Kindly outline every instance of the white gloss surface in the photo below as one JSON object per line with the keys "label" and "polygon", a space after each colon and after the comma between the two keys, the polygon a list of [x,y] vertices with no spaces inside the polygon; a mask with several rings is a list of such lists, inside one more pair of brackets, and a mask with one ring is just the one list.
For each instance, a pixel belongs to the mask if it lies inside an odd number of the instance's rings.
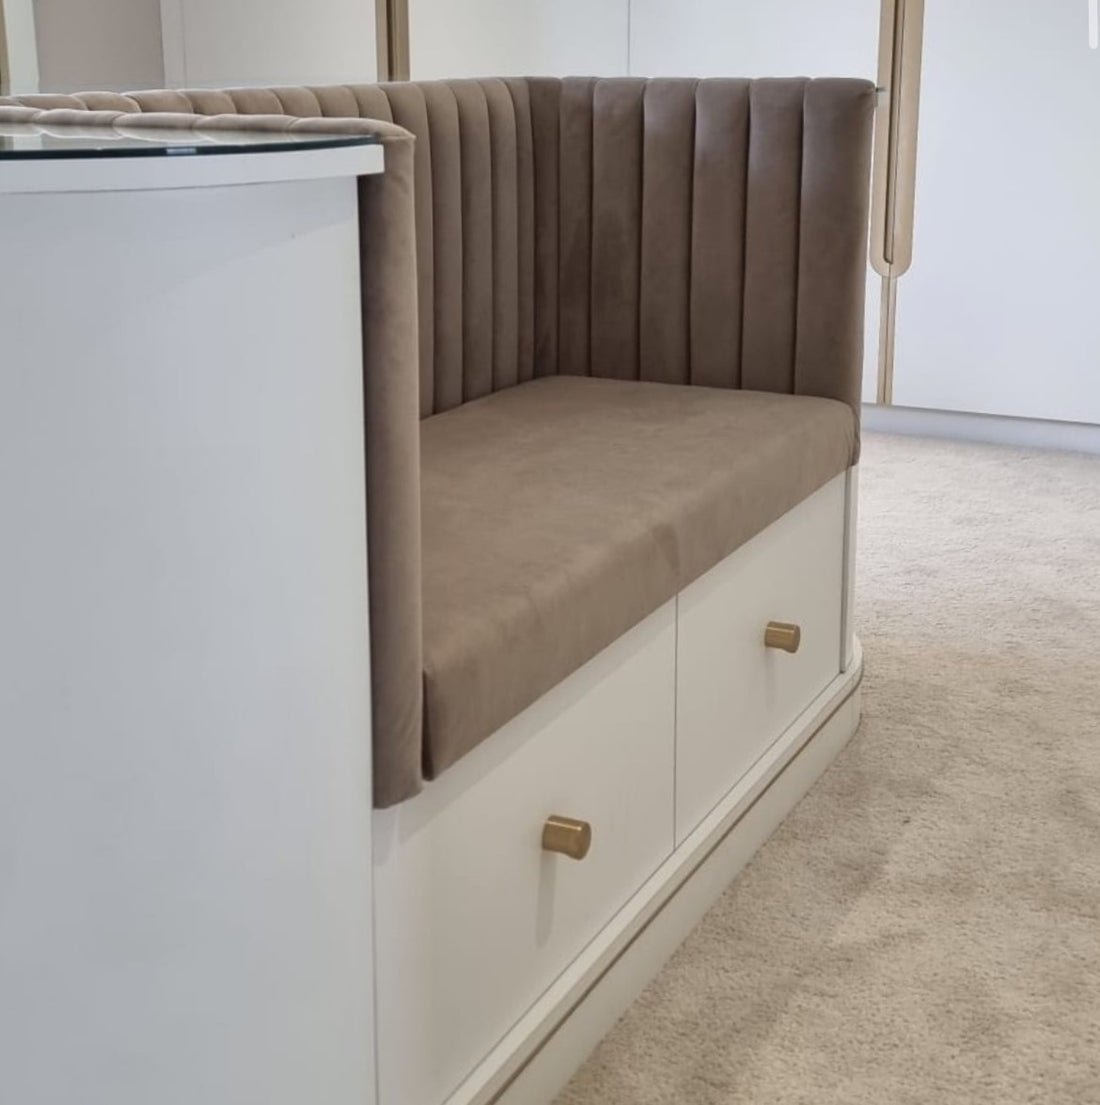
{"label": "white gloss surface", "polygon": [[354,178],[241,187],[7,196],[0,205],[0,237],[10,274],[0,301],[0,611],[0,1100],[10,1105],[369,1105],[373,1100],[370,871],[371,781],[357,201]]}

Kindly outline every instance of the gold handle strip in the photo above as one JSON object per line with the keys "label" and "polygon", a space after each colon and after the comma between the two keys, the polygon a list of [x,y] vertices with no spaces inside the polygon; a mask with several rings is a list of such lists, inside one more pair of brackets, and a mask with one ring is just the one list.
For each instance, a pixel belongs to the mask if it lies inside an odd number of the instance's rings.
{"label": "gold handle strip", "polygon": [[557,815],[553,815],[546,820],[542,834],[542,846],[543,850],[564,855],[575,860],[583,860],[588,854],[592,839],[592,829],[589,822]]}
{"label": "gold handle strip", "polygon": [[801,630],[798,625],[780,622],[769,622],[765,630],[764,643],[767,648],[779,650],[792,654],[797,653],[801,642]]}
{"label": "gold handle strip", "polygon": [[886,107],[879,110],[876,121],[871,253],[872,265],[880,275],[896,279],[907,271],[912,261],[917,134],[923,45],[924,0],[883,0],[880,30],[879,84],[886,95]]}
{"label": "gold handle strip", "polygon": [[896,279],[909,271],[913,258],[916,169],[925,8],[925,0],[902,0],[903,24],[901,42],[901,66],[896,127],[895,171],[892,197],[894,234],[892,246],[891,275]]}
{"label": "gold handle strip", "polygon": [[408,81],[410,75],[409,0],[376,0],[376,37],[379,81]]}
{"label": "gold handle strip", "polygon": [[0,2],[0,96],[6,96],[10,94],[11,88],[9,52],[4,5]]}
{"label": "gold handle strip", "polygon": [[891,139],[896,111],[897,75],[896,71],[897,37],[902,23],[898,16],[902,0],[881,0],[878,87],[879,101],[875,119],[874,140],[870,259],[875,271],[883,276],[889,276],[892,241],[888,243],[890,219],[888,196],[891,190],[890,181],[894,167],[891,155]]}

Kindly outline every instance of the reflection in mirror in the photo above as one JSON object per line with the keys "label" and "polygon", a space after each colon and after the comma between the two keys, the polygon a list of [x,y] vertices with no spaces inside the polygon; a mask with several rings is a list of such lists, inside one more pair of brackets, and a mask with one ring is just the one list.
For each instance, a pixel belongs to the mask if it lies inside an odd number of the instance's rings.
{"label": "reflection in mirror", "polygon": [[0,95],[25,93],[38,91],[39,77],[33,0],[0,0]]}

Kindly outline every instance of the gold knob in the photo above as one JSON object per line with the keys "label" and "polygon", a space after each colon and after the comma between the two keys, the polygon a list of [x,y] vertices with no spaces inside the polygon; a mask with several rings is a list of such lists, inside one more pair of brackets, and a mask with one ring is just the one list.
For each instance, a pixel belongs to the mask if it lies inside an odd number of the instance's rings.
{"label": "gold knob", "polygon": [[764,640],[766,648],[777,649],[793,654],[798,652],[801,640],[801,630],[799,626],[794,624],[778,622],[769,622],[766,628]]}
{"label": "gold knob", "polygon": [[548,818],[544,825],[542,835],[542,848],[546,851],[559,853],[575,860],[583,860],[587,855],[591,846],[592,834],[591,825],[587,822],[566,817],[555,815]]}

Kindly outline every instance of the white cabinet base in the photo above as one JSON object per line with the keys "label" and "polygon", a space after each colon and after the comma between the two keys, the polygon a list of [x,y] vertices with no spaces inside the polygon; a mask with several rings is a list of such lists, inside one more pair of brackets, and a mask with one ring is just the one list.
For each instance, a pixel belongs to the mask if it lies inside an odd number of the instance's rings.
{"label": "white cabinet base", "polygon": [[825,690],[630,901],[445,1104],[450,1105],[548,1105],[580,1065],[751,858],[789,814],[853,736],[861,719],[862,651],[856,639],[851,664]]}

